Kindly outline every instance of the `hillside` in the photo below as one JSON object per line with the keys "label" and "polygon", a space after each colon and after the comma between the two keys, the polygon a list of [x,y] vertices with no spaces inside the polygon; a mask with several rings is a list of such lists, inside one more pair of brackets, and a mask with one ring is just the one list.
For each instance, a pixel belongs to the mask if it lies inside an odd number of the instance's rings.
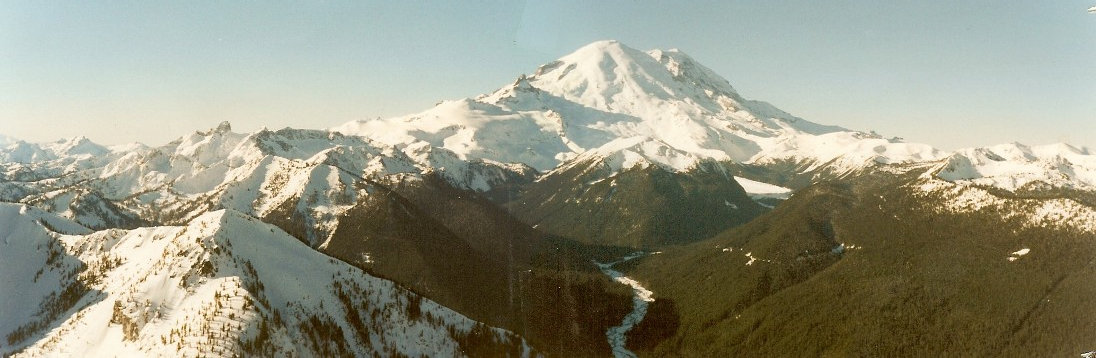
{"label": "hillside", "polygon": [[[181,227],[154,227],[131,230],[110,230],[80,235],[59,235],[50,228],[59,224],[80,231],[73,223],[22,206],[2,205],[4,221],[20,223],[24,234],[6,239],[3,252],[5,267],[39,267],[39,273],[6,280],[2,292],[40,292],[42,305],[37,309],[3,309],[4,322],[28,322],[17,327],[5,327],[5,352],[23,356],[51,355],[60,352],[79,352],[84,356],[112,356],[120,354],[137,356],[266,355],[417,355],[422,353],[455,355],[461,352],[522,352],[529,349],[515,334],[487,327],[398,286],[316,252],[275,227],[233,211],[219,211],[205,214]],[[16,256],[23,249],[41,252],[47,247],[48,257]],[[36,312],[33,316],[17,320],[9,315]]]}
{"label": "hillside", "polygon": [[654,291],[666,310],[651,313],[645,331],[660,333],[666,340],[640,347],[655,355],[784,355],[790,352],[827,356],[999,356],[1072,355],[1088,351],[1096,328],[1076,314],[1096,309],[1087,298],[1096,293],[1086,282],[1096,271],[1093,247],[1096,208],[1065,198],[1047,201],[994,196],[983,190],[934,180],[906,178],[881,185],[866,181],[815,185],[800,191],[775,210],[750,223],[707,240],[644,258],[630,273]]}

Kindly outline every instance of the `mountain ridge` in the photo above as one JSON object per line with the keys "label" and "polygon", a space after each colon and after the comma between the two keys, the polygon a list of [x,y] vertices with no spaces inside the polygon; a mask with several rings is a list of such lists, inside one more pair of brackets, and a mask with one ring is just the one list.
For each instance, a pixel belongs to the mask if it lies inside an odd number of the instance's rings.
{"label": "mountain ridge", "polygon": [[[17,330],[6,338],[10,348],[18,348],[16,356],[38,356],[60,351],[79,352],[93,356],[112,356],[120,353],[142,355],[213,355],[371,354],[375,352],[411,354],[448,352],[452,354],[484,347],[466,347],[469,336],[485,334],[505,351],[529,349],[510,332],[489,328],[481,333],[479,324],[393,284],[311,250],[292,237],[270,225],[229,209],[206,213],[182,227],[152,227],[133,230],[112,230],[46,238],[52,250],[60,245],[59,255],[71,255],[67,265],[80,275],[65,287],[82,286],[65,300],[80,311],[78,315],[61,305],[62,313],[52,311],[55,306],[45,306],[40,316],[58,326],[27,346],[20,345],[26,336]],[[408,330],[419,332],[420,341],[407,340]],[[56,270],[47,264],[45,271],[51,274]]]}

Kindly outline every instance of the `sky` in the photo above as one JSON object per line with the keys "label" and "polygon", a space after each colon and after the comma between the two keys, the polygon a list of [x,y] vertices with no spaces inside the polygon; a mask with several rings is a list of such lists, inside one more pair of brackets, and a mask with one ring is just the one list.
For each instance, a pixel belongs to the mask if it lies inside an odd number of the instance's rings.
{"label": "sky", "polygon": [[471,97],[505,86],[519,76],[596,40],[614,39],[639,50],[677,48],[726,77],[745,98],[764,100],[807,120],[895,136],[948,149],[1013,142],[1036,144],[1066,142],[1096,149],[1096,14],[1087,12],[1096,1],[955,1],[947,0],[893,1],[492,1],[307,1],[65,2],[0,0],[0,134],[39,143],[81,135],[103,144],[138,142],[158,146],[192,131],[206,129],[229,120],[237,133],[267,128],[327,128],[353,120],[402,115],[426,110],[441,100]]}

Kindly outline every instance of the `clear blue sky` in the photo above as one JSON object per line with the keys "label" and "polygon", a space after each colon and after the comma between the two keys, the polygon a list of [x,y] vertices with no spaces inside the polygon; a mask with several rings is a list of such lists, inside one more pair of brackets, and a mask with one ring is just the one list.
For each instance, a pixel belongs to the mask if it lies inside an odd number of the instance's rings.
{"label": "clear blue sky", "polygon": [[154,2],[0,1],[0,133],[36,142],[81,135],[106,144],[139,141],[156,146],[189,132],[229,120],[239,132],[262,127],[324,128],[356,119],[401,115],[426,109],[441,100],[477,96],[511,82],[514,78],[594,40],[615,39],[638,49],[680,48],[728,79],[747,98],[765,100],[808,120],[903,137],[949,149],[1014,141],[1036,144],[1064,141],[1096,148],[1096,15],[1086,12],[1096,1],[829,1],[645,2],[641,1],[417,2],[392,1],[364,2]]}

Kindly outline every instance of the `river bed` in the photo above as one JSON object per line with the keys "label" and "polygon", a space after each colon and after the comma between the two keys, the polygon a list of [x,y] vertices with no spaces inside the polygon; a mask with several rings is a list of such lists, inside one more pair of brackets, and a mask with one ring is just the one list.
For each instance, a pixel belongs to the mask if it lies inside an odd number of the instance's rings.
{"label": "river bed", "polygon": [[637,252],[611,263],[602,263],[594,262],[604,274],[616,281],[631,287],[633,291],[633,310],[625,316],[620,325],[607,329],[606,336],[615,358],[630,357],[636,357],[635,353],[626,348],[626,334],[636,325],[641,322],[647,312],[648,304],[654,301],[653,292],[643,287],[636,281],[613,269],[614,265],[643,256],[643,252]]}

